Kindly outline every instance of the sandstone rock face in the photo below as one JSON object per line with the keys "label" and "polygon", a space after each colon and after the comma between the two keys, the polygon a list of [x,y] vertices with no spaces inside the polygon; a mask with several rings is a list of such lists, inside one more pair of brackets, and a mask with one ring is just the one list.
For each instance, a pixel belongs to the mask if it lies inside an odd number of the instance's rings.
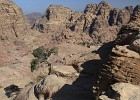
{"label": "sandstone rock face", "polygon": [[73,36],[75,37],[81,35],[81,33],[84,33],[86,38],[87,37],[89,38],[82,39],[82,41],[86,41],[86,39],[91,39],[95,44],[99,44],[106,43],[110,41],[112,41],[117,37],[117,33],[118,33],[122,25],[126,24],[131,20],[131,16],[136,14],[133,14],[139,11],[138,10],[139,6],[138,8],[137,6],[133,12],[133,7],[129,6],[128,6],[123,9],[118,9],[111,7],[111,5],[104,1],[102,1],[102,2],[97,5],[98,4],[88,4],[85,9],[83,13],[74,12],[68,8],[62,6],[58,6],[52,5],[46,10],[46,15],[45,13],[44,17],[37,21],[33,27],[34,30],[39,30],[40,32],[47,33],[51,33],[52,35],[57,33],[60,37],[61,35],[60,33],[64,31],[64,30],[68,30],[68,33],[65,34],[75,34],[75,32],[79,35]]}
{"label": "sandstone rock face", "polygon": [[97,15],[100,15],[106,20],[110,19],[109,18],[110,12],[112,8],[111,5],[104,1],[103,1],[99,3],[98,7],[98,11]]}
{"label": "sandstone rock face", "polygon": [[[28,50],[25,41],[26,39],[24,38],[30,34],[30,30],[27,21],[26,23],[26,19],[21,10],[18,6],[11,1],[7,0],[1,0],[0,3],[0,13],[1,11],[0,20],[0,42],[1,40],[0,45],[1,51],[0,49],[1,58],[4,58],[3,61],[1,63],[9,62],[10,63],[14,58],[15,60],[15,56],[18,56],[19,52],[17,51],[21,51],[20,54],[21,55],[27,53]],[[6,58],[8,60],[4,60]],[[22,51],[21,49],[22,47]]]}
{"label": "sandstone rock face", "polygon": [[31,75],[28,66],[30,60],[28,59],[32,59],[32,56],[29,56],[29,54],[27,58],[27,54],[29,53],[29,49],[28,46],[30,45],[27,45],[31,39],[31,38],[29,39],[30,30],[26,21],[26,19],[22,12],[22,10],[15,4],[12,1],[8,0],[0,0],[0,40],[0,76],[1,80],[0,83],[0,87],[3,88],[8,86],[12,84],[19,85],[22,87],[26,84],[32,79],[28,77],[25,76],[30,75]]}
{"label": "sandstone rock face", "polygon": [[[84,12],[85,13],[74,12],[67,8],[62,6],[58,6],[52,5],[46,10],[46,14],[40,19],[36,22],[32,28],[39,31],[39,34],[34,31],[33,36],[26,36],[30,30],[28,30],[28,26],[24,17],[21,10],[11,2],[7,0],[1,0],[1,12],[2,20],[8,19],[7,23],[1,22],[2,29],[10,29],[5,31],[0,31],[0,35],[2,36],[0,46],[2,47],[0,50],[0,66],[3,66],[0,69],[1,74],[0,77],[1,78],[0,85],[2,98],[7,99],[4,93],[3,88],[7,86],[12,83],[23,88],[17,96],[15,100],[42,100],[46,99],[63,100],[94,100],[92,90],[94,82],[96,85],[94,88],[100,93],[107,89],[111,89],[109,85],[119,82],[132,83],[130,84],[140,85],[140,67],[139,34],[139,4],[133,11],[133,7],[127,7],[123,9],[118,9],[112,8],[107,2],[102,2],[98,5],[94,4],[88,4]],[[53,66],[46,67],[45,63],[42,63],[41,67],[37,70],[32,73],[30,71],[30,61],[35,58],[30,54],[32,49],[27,47],[36,48],[43,45],[49,48],[54,46],[59,47],[58,51],[58,55],[52,55],[47,59]],[[96,49],[99,47],[88,45],[91,43],[97,43],[97,44],[109,42],[117,38],[113,43],[113,48],[112,46],[110,51],[110,46],[100,55],[94,53],[99,52],[101,51]],[[38,82],[33,84],[35,85],[27,86],[31,83],[37,81],[40,76],[45,78]],[[96,83],[95,80],[96,76],[99,76]],[[119,93],[123,95],[123,93],[119,88]],[[125,94],[131,96],[130,91]],[[117,99],[122,97],[117,95]],[[134,95],[132,92],[132,99],[134,99],[133,96]],[[120,34],[118,32],[121,27]],[[107,57],[109,51],[109,59]],[[140,97],[137,95],[136,93],[136,97]],[[36,80],[31,79],[32,77]],[[124,26],[121,28],[122,24]],[[122,98],[127,98],[123,96]],[[108,61],[105,63],[103,62]],[[100,65],[105,64],[102,66]],[[114,89],[115,91],[116,87]]]}
{"label": "sandstone rock face", "polygon": [[108,23],[110,15],[111,10],[112,8],[109,4],[105,2],[102,2],[98,5],[94,4],[90,4],[86,6],[86,8],[84,12],[85,12],[75,23],[74,28],[75,26],[74,31],[80,32],[84,32],[88,34],[92,38],[94,42],[98,44],[100,43],[107,42],[112,40],[116,37],[117,31],[113,29],[117,29],[117,27],[110,27]]}
{"label": "sandstone rock face", "polygon": [[1,9],[0,10],[1,15],[0,16],[0,22],[1,20],[0,24],[1,28],[0,29],[0,35],[1,41],[3,40],[7,40],[9,41],[14,40],[14,39],[25,35],[28,34],[28,27],[26,22],[25,17],[22,12],[20,8],[18,6],[11,2],[7,0],[8,1],[2,0],[0,2]]}
{"label": "sandstone rock face", "polygon": [[[111,92],[112,97],[110,99],[108,96],[104,95],[100,96],[100,100],[139,100],[140,99],[140,95],[139,90],[140,92],[140,87],[138,86],[127,83],[117,83],[112,85],[112,91],[111,89],[112,94]],[[115,93],[112,92],[115,91]]]}
{"label": "sandstone rock face", "polygon": [[47,8],[46,13],[42,19],[38,21],[40,22],[37,23],[36,29],[37,28],[41,31],[47,30],[46,31],[48,32],[53,31],[57,32],[61,32],[62,30],[66,29],[66,25],[69,21],[69,20],[71,17],[72,11],[68,8],[64,7],[60,5],[61,6],[50,5],[48,9]]}
{"label": "sandstone rock face", "polygon": [[[105,22],[105,19],[100,15],[94,20],[93,25],[92,27],[91,25],[91,30],[90,35],[97,44],[101,43],[105,43],[111,41],[113,41],[116,37],[117,33],[117,29],[118,30],[116,26],[111,26],[111,28],[106,20]],[[116,29],[115,31],[113,30]]]}
{"label": "sandstone rock face", "polygon": [[96,85],[97,85],[98,88],[99,86],[99,90],[96,90],[100,93],[105,90],[110,88],[110,85],[118,82],[130,83],[136,85],[140,85],[140,79],[139,81],[140,75],[140,67],[139,69],[140,63],[140,57],[139,53],[135,52],[136,51],[129,50],[127,46],[115,46],[112,50],[111,54],[107,62],[107,63],[104,64],[102,68],[101,66],[101,71],[99,72],[99,76],[97,80],[98,80]]}
{"label": "sandstone rock face", "polygon": [[108,63],[111,63],[107,66],[105,67],[109,68],[106,70],[110,70],[113,75],[114,76],[110,78],[110,79],[114,78],[114,82],[115,81],[130,83],[137,85],[139,85],[140,83],[140,79],[139,81],[140,76],[139,69],[140,71],[139,65],[140,67],[140,55],[138,53],[131,51],[130,51],[126,48],[119,46],[121,47],[115,47],[112,51],[112,53],[116,56],[113,56],[109,59],[111,59],[111,62]]}
{"label": "sandstone rock face", "polygon": [[84,41],[89,41],[89,42],[93,40],[86,34],[85,34],[74,32],[73,32],[69,29],[72,28],[73,25],[76,20],[80,17],[82,13],[77,12],[73,12],[68,8],[61,6],[52,5],[46,10],[46,14],[42,17],[44,18],[42,18],[35,23],[33,27],[34,30],[39,30],[41,32],[46,34],[48,39],[50,43],[54,42],[56,43],[60,43],[64,42],[69,43],[77,43],[77,44]]}
{"label": "sandstone rock face", "polygon": [[129,22],[130,20],[131,15],[133,12],[133,8],[131,7],[127,7],[121,10],[121,9],[112,8],[111,5],[103,1],[104,2],[99,3],[99,5],[93,4],[91,4],[87,5],[83,15],[77,20],[74,26],[76,28],[73,30],[77,31],[82,32],[82,31],[88,34],[92,38],[94,42],[98,44],[101,43],[106,43],[110,41],[112,41],[116,38],[117,34],[118,33],[121,26]]}
{"label": "sandstone rock face", "polygon": [[133,16],[133,20],[136,19],[134,20],[139,19],[140,19],[139,14],[140,16],[140,5],[137,5],[134,9],[133,14],[134,18]]}
{"label": "sandstone rock face", "polygon": [[136,100],[140,99],[140,93],[138,92],[140,88],[140,87],[133,85],[125,83],[119,83],[112,86],[113,91],[114,90],[117,91],[117,92],[120,96],[120,100]]}
{"label": "sandstone rock face", "polygon": [[111,10],[110,15],[109,24],[112,26],[116,24],[118,20],[117,19],[118,15],[120,11],[120,9],[115,8]]}
{"label": "sandstone rock face", "polygon": [[[119,33],[117,38],[114,42],[114,44],[108,59],[106,63],[105,63],[101,69],[99,77],[97,82],[99,87],[99,92],[100,90],[102,91],[111,87],[108,87],[112,84],[119,82],[130,83],[136,85],[140,85],[140,67],[140,62],[139,45],[139,26],[138,21],[139,23],[139,19],[138,17],[135,19],[131,19],[131,21],[130,23],[123,26]],[[131,17],[134,18],[134,15]],[[103,81],[107,80],[106,81],[106,82]]]}
{"label": "sandstone rock face", "polygon": [[[139,38],[135,40],[134,40],[131,45],[130,48],[134,49],[138,52],[140,53],[140,38]],[[138,35],[138,37],[139,37],[139,36]]]}
{"label": "sandstone rock face", "polygon": [[7,0],[1,0],[0,3],[0,14],[1,12],[0,19],[0,57],[1,57],[0,59],[2,59],[0,63],[1,66],[6,66],[6,63],[10,63],[9,64],[16,62],[16,63],[20,61],[15,61],[16,57],[18,60],[18,57],[27,53],[28,52],[28,48],[24,40],[26,40],[25,37],[25,36],[29,35],[30,29],[29,31],[28,22],[27,24],[26,19],[21,10],[18,6],[11,1]]}
{"label": "sandstone rock face", "polygon": [[85,9],[84,12],[85,13],[89,12],[94,14],[98,13],[96,12],[97,8],[97,4],[88,4]]}
{"label": "sandstone rock face", "polygon": [[[35,100],[40,99],[38,100],[50,99],[50,97],[62,87],[66,83],[64,79],[63,81],[63,79],[58,77],[55,75],[51,75],[43,79],[35,85],[34,86],[29,88],[29,87],[26,88],[21,91],[16,98],[16,100],[25,100],[26,97],[26,100],[33,100],[33,99]],[[35,95],[33,94],[34,92],[35,94]],[[25,92],[28,91],[27,93]]]}
{"label": "sandstone rock face", "polygon": [[49,21],[54,21],[67,22],[70,17],[72,11],[68,8],[62,6],[58,6],[50,5],[50,7],[48,8],[46,12],[46,16]]}
{"label": "sandstone rock face", "polygon": [[[127,7],[123,9],[119,12],[117,19],[117,23],[118,25],[122,25],[127,24],[130,20],[132,12],[130,12],[128,8],[130,7]],[[134,8],[129,8],[132,9]]]}

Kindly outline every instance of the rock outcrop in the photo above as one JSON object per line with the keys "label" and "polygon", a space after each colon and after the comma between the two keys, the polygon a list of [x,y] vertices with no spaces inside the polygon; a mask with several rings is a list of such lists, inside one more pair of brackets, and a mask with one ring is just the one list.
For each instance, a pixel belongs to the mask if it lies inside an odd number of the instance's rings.
{"label": "rock outcrop", "polygon": [[115,83],[117,84],[113,84],[112,87],[111,85],[112,89],[111,91],[106,91],[107,94],[111,93],[109,94],[111,95],[104,95],[100,96],[100,100],[139,100],[140,99],[140,95],[139,90],[140,92],[140,87],[138,86],[127,83]]}
{"label": "rock outcrop", "polygon": [[[102,43],[106,43],[112,41],[116,38],[118,32],[122,25],[123,25],[129,22],[130,20],[131,15],[133,12],[133,8],[131,7],[127,7],[121,10],[121,9],[112,8],[110,4],[109,4],[104,1],[98,4],[100,5],[92,4],[87,5],[87,6],[84,12],[85,12],[83,16],[84,16],[81,20],[77,20],[75,25],[74,25],[76,32],[79,29],[84,32],[90,35],[90,36],[96,44]],[[76,24],[80,22],[82,23],[78,24]]]}
{"label": "rock outcrop", "polygon": [[50,5],[48,9],[46,10],[46,14],[39,20],[33,25],[33,29],[36,30],[37,30],[43,33],[46,33],[47,37],[51,44],[52,42],[57,43],[77,43],[77,44],[84,41],[89,41],[89,42],[93,40],[88,36],[88,35],[80,33],[73,32],[68,28],[72,27],[73,23],[77,20],[82,13],[74,12],[68,8],[64,7],[60,5],[58,6],[54,5]]}
{"label": "rock outcrop", "polygon": [[[0,39],[0,78],[1,78],[0,85],[2,88],[11,84],[10,82],[12,82],[14,84],[23,86],[24,85],[31,79],[23,76],[25,76],[28,74],[25,74],[29,72],[28,67],[24,67],[27,66],[28,66],[27,61],[27,60],[25,61],[24,57],[28,59],[29,59],[33,58],[28,56],[25,57],[29,52],[28,44],[30,40],[28,40],[28,37],[30,33],[30,28],[29,30],[28,24],[24,15],[21,9],[15,4],[10,0],[0,0]],[[23,63],[24,61],[24,64],[20,64]]]}
{"label": "rock outcrop", "polygon": [[0,40],[2,41],[6,40],[8,41],[12,41],[19,37],[26,36],[24,35],[28,34],[29,31],[25,16],[23,14],[20,8],[11,1],[7,0],[1,0],[0,3],[1,8],[0,9],[1,14],[0,17]]}
{"label": "rock outcrop", "polygon": [[112,41],[117,37],[117,33],[118,33],[122,25],[126,24],[131,20],[131,16],[138,10],[138,6],[133,12],[133,8],[132,6],[128,6],[122,9],[119,9],[111,7],[111,5],[104,1],[102,1],[102,2],[97,5],[98,4],[88,4],[85,9],[83,13],[74,12],[68,8],[62,6],[58,6],[52,5],[46,10],[46,13],[43,18],[42,18],[35,23],[33,27],[34,30],[37,30],[41,32],[49,34],[50,32],[54,37],[56,34],[57,33],[60,37],[62,32],[65,30],[69,31],[65,34],[77,34],[79,35],[74,35],[74,37],[80,37],[78,36],[82,34],[81,33],[85,34],[84,36],[88,38],[81,39],[79,40],[85,41],[90,39],[96,44],[101,44],[106,43]]}
{"label": "rock outcrop", "polygon": [[48,9],[47,8],[46,13],[43,18],[36,23],[38,25],[33,26],[36,28],[40,31],[43,32],[50,32],[54,31],[57,32],[61,32],[61,31],[66,29],[66,25],[69,21],[69,20],[71,17],[72,11],[68,8],[64,7],[60,5],[61,6],[50,5]]}
{"label": "rock outcrop", "polygon": [[[5,62],[10,63],[11,61],[11,60],[15,59],[15,56],[21,55],[27,53],[28,49],[26,43],[29,41],[26,41],[25,37],[30,35],[30,29],[25,17],[21,9],[15,4],[12,1],[8,0],[1,0],[0,3],[0,14],[1,12],[0,19],[0,48],[1,48],[0,52],[1,58],[3,58],[2,62],[0,63],[3,63],[3,66]],[[19,55],[19,53],[18,51],[21,51]],[[22,50],[21,49],[22,47]]]}
{"label": "rock outcrop", "polygon": [[[33,99],[35,100],[40,99],[38,100],[50,99],[54,93],[55,93],[64,86],[66,82],[65,80],[61,78],[56,76],[57,75],[51,75],[43,79],[38,83],[32,87],[30,88],[28,87],[22,90],[18,95],[15,100],[26,100],[24,99],[29,100],[33,100]],[[27,93],[24,91],[28,91]]]}
{"label": "rock outcrop", "polygon": [[[130,83],[135,85],[139,85],[140,87],[140,57],[139,44],[140,46],[139,39],[140,39],[139,34],[140,25],[139,23],[139,19],[138,15],[136,18],[135,12],[137,14],[139,14],[139,12],[140,11],[136,10],[133,15],[129,24],[124,25],[120,31],[116,40],[115,41],[108,59],[106,63],[104,63],[103,67],[102,67],[100,72],[99,75],[97,83],[98,83],[99,88],[94,88],[98,90],[98,91],[102,91],[110,88],[110,85],[119,82]],[[139,7],[137,5],[137,7],[135,9]]]}
{"label": "rock outcrop", "polygon": [[[0,0],[0,13],[1,11],[0,19],[1,23],[0,34],[0,73],[1,71],[0,78],[1,78],[0,85],[0,96],[6,100],[7,99],[4,93],[8,93],[8,97],[14,94],[9,95],[9,89],[4,87],[10,86],[10,90],[13,86],[14,88],[10,93],[17,93],[8,99],[12,99],[16,96],[15,100],[42,100],[46,99],[63,100],[93,100],[104,92],[110,93],[115,95],[114,99],[124,99],[128,98],[136,99],[132,97],[134,96],[139,99],[139,93],[131,93],[139,91],[139,87],[135,86],[134,85],[140,85],[140,23],[140,4],[134,8],[130,6],[123,9],[118,9],[111,7],[112,6],[104,1],[102,1],[99,5],[95,4],[91,4],[87,5],[83,13],[78,12],[74,12],[68,8],[62,6],[58,6],[52,5],[47,9],[45,15],[34,24],[32,28],[35,31],[29,35],[30,31],[26,22],[26,19],[21,10],[13,3],[8,0]],[[30,67],[30,63],[35,67],[38,62],[32,63],[30,62],[35,58],[31,54],[32,49],[40,47],[42,45],[47,47],[48,49],[54,47],[58,47],[58,51],[57,55],[51,55],[47,58],[45,53],[41,54],[39,51],[39,55],[44,58],[50,63],[44,63],[43,60],[45,59],[41,59],[37,69],[31,74]],[[111,87],[111,85],[119,82],[124,82],[123,84],[116,84]],[[95,46],[95,44],[102,44],[101,49],[99,46]],[[119,96],[125,91],[126,91],[126,95]],[[119,91],[116,93],[112,92],[112,88],[116,91]],[[104,96],[100,97],[106,98],[110,99],[110,97]],[[132,91],[125,90],[131,88]],[[93,94],[93,91],[97,93],[98,94]],[[124,83],[131,83],[132,85]],[[36,30],[39,31],[36,34]],[[2,90],[5,88],[5,92]],[[120,89],[121,87],[124,91]]]}

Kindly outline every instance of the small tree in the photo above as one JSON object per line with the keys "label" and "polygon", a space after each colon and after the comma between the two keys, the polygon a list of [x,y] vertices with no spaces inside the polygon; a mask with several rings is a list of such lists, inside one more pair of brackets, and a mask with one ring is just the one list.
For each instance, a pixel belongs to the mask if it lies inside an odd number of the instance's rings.
{"label": "small tree", "polygon": [[40,47],[34,50],[33,53],[34,57],[36,57],[36,58],[44,60],[48,58],[45,57],[49,55],[46,55],[46,52],[50,51],[49,50],[42,46],[43,47]]}
{"label": "small tree", "polygon": [[37,60],[39,59],[33,59],[31,63],[30,62],[31,66],[31,70],[33,73],[33,70],[37,69],[39,61]]}
{"label": "small tree", "polygon": [[50,58],[50,56],[52,53],[56,55],[58,54],[58,48],[55,47],[50,49],[46,48],[42,46],[38,48],[32,51],[34,52],[32,53],[36,59],[33,59],[31,63],[31,70],[33,73],[33,70],[37,69],[39,67],[39,63],[46,62],[47,62],[48,65],[48,66],[52,66],[51,65],[47,60],[49,56]]}

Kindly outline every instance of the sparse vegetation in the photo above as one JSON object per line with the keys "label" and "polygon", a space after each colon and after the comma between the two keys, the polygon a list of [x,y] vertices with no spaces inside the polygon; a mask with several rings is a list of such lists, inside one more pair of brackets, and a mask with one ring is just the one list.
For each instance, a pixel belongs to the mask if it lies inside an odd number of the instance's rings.
{"label": "sparse vegetation", "polygon": [[77,45],[83,45],[81,46],[89,47],[93,45],[97,45],[94,43],[88,42],[82,41],[84,42],[81,42]]}
{"label": "sparse vegetation", "polygon": [[38,58],[39,60],[43,60],[47,59],[47,55],[49,58],[50,54],[48,51],[49,51],[49,50],[42,46],[43,47],[40,47],[34,50],[33,53],[34,57]]}
{"label": "sparse vegetation", "polygon": [[50,48],[50,52],[56,54],[54,55],[58,55],[58,49],[59,48],[55,47],[51,49]]}
{"label": "sparse vegetation", "polygon": [[33,73],[33,70],[37,69],[39,61],[37,60],[39,59],[33,59],[31,63],[31,70]]}
{"label": "sparse vegetation", "polygon": [[46,65],[47,63],[49,67],[50,66],[52,65],[47,61],[48,57],[50,57],[51,54],[57,55],[58,53],[58,48],[56,47],[49,49],[50,48],[46,48],[42,46],[38,48],[34,50],[33,49],[33,54],[35,58],[35,60],[34,58],[31,62],[31,71],[34,72],[32,71],[38,68],[39,68],[39,64],[43,62],[47,62]]}

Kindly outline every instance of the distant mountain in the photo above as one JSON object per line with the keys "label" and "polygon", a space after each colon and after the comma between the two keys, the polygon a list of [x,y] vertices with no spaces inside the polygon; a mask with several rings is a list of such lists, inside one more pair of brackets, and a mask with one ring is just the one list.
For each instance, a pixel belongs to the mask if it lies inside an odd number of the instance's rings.
{"label": "distant mountain", "polygon": [[[106,43],[112,41],[116,38],[118,33],[122,26],[130,22],[131,17],[133,14],[133,8],[132,6],[128,6],[122,9],[113,8],[110,4],[104,1],[103,1],[98,4],[88,4],[85,9],[83,13],[79,12],[74,12],[70,9],[61,5],[50,5],[46,11],[45,15],[38,21],[37,21],[33,27],[33,29],[36,29],[40,31],[41,32],[52,33],[50,34],[55,33],[52,35],[58,39],[52,39],[55,40],[60,41],[64,40],[68,41],[68,37],[65,39],[62,38],[66,36],[64,35],[71,35],[69,34],[78,35],[73,33],[74,32],[79,33],[79,34],[83,33],[85,36],[80,35],[76,36],[73,36],[73,38],[77,39],[74,43],[79,42],[79,40],[84,41],[88,41],[88,43],[91,39],[91,42],[94,41],[94,43],[99,44]],[[85,39],[78,39],[76,38],[81,36],[83,37],[80,37]],[[59,33],[63,33],[61,37],[61,39]],[[56,35],[58,32],[58,36]],[[88,38],[84,38],[86,37],[90,37]],[[69,36],[70,37],[73,35]]]}
{"label": "distant mountain", "polygon": [[[113,8],[109,3],[105,2],[105,0],[98,4],[88,4],[83,12],[74,12],[70,9],[61,5],[50,5],[43,16],[39,13],[30,13],[26,18],[21,9],[11,0],[0,0],[0,71],[0,100],[51,100],[113,100],[140,100],[140,37],[140,5],[137,5],[134,9],[132,6],[128,6],[122,9]],[[27,21],[27,17],[31,24],[35,23],[32,28]]]}
{"label": "distant mountain", "polygon": [[36,22],[36,20],[40,19],[42,16],[42,14],[37,12],[32,12],[34,13],[31,13],[27,15],[26,14],[28,21],[29,19],[29,23],[32,25]]}

